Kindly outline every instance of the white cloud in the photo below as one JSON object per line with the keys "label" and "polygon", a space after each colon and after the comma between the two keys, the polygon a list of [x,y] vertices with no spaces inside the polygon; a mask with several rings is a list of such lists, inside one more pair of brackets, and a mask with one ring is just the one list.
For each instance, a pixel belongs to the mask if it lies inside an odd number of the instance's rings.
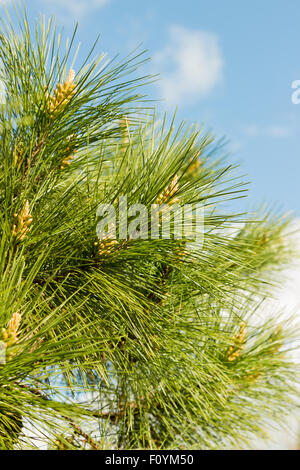
{"label": "white cloud", "polygon": [[161,73],[162,80],[158,83],[161,88],[162,97],[170,104],[179,104],[183,102],[194,100],[206,96],[220,81],[222,77],[222,71],[224,62],[218,42],[218,38],[215,34],[198,30],[192,30],[179,26],[174,25],[169,28],[169,39],[167,44],[153,56],[155,71]]}
{"label": "white cloud", "polygon": [[49,6],[55,14],[59,14],[67,18],[78,19],[90,13],[92,13],[96,10],[108,4],[112,0],[43,0],[44,4]]}
{"label": "white cloud", "polygon": [[288,137],[292,135],[292,131],[290,127],[278,125],[264,126],[259,126],[255,124],[251,125],[248,125],[243,127],[242,132],[246,135],[250,137],[259,137],[264,136],[281,138]]}

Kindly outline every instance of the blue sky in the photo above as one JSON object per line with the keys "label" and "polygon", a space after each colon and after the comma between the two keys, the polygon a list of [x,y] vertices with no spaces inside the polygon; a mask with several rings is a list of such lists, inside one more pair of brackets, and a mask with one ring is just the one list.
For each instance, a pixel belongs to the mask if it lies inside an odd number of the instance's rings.
{"label": "blue sky", "polygon": [[207,125],[219,137],[226,135],[230,142],[228,146],[233,161],[241,163],[243,172],[251,183],[249,190],[249,201],[242,200],[234,205],[243,210],[251,205],[266,201],[284,210],[292,210],[296,215],[300,215],[300,186],[299,182],[300,166],[300,106],[292,103],[292,82],[300,78],[300,0],[254,0],[250,2],[234,0],[150,0],[146,1],[130,0],[25,0],[30,16],[36,16],[40,13],[55,14],[57,25],[65,27],[66,34],[70,35],[75,22],[79,21],[78,41],[82,42],[81,55],[85,53],[97,35],[101,33],[99,52],[104,51],[111,57],[118,53],[125,55],[142,43],[153,59],[144,71],[161,74],[161,81],[147,89],[152,97],[165,100],[157,105],[159,110],[172,112],[178,103],[178,118]]}

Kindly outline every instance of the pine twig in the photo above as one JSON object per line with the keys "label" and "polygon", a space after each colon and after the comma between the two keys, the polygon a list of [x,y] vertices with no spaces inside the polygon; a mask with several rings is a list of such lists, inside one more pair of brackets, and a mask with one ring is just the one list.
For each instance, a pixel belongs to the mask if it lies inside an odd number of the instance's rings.
{"label": "pine twig", "polygon": [[[94,450],[101,450],[99,443],[95,440],[88,434],[84,431],[82,429],[72,418],[65,418],[67,421],[72,427],[75,433],[79,435],[84,438],[85,442],[91,446]],[[37,396],[44,400],[49,401],[49,398],[40,391],[39,389],[33,388],[25,384],[23,384],[17,383],[17,385],[25,389],[36,396]]]}

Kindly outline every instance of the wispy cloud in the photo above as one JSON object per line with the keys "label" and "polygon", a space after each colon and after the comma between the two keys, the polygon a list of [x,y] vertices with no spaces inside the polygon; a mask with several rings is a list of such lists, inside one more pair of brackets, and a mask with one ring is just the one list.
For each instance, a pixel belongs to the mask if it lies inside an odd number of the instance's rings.
{"label": "wispy cloud", "polygon": [[52,12],[56,14],[60,14],[66,18],[79,19],[88,14],[92,13],[96,10],[108,4],[112,0],[43,0],[44,5],[51,7]]}
{"label": "wispy cloud", "polygon": [[204,97],[210,93],[211,91],[221,80],[224,61],[222,55],[218,42],[218,38],[215,34],[198,30],[193,30],[174,25],[169,27],[168,36],[168,43],[159,51],[155,54],[153,58],[155,70],[160,72],[162,79],[159,83],[161,90],[162,97],[171,104],[178,104]]}
{"label": "wispy cloud", "polygon": [[246,135],[250,137],[261,137],[265,136],[269,137],[282,138],[288,137],[292,135],[292,131],[290,127],[280,125],[260,126],[259,126],[255,124],[251,124],[243,127],[242,132]]}

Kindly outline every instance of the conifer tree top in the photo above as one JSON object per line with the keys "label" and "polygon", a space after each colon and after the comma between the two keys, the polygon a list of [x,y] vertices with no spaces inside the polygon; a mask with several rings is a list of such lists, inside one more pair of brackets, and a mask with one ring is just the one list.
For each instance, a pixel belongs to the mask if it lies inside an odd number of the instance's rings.
{"label": "conifer tree top", "polygon": [[[260,435],[268,419],[281,420],[287,409],[296,405],[294,393],[298,378],[289,356],[297,330],[281,323],[279,311],[271,319],[264,318],[264,303],[276,278],[274,273],[288,262],[292,252],[288,242],[289,219],[264,210],[255,215],[234,213],[226,209],[226,201],[245,196],[245,183],[222,155],[222,142],[194,127],[167,125],[167,118],[159,119],[143,100],[141,86],[152,77],[140,77],[139,68],[145,59],[143,54],[105,64],[103,57],[91,59],[99,46],[97,41],[83,64],[73,63],[75,34],[64,48],[52,21],[39,20],[30,28],[25,12],[19,11],[20,25],[16,26],[3,18],[0,35],[0,78],[6,99],[0,108],[0,449],[15,449],[46,446],[52,449],[123,449],[217,448],[240,447],[254,435]],[[179,237],[152,237],[150,208],[154,205],[175,216],[185,207],[201,207],[204,218],[200,238],[191,241],[186,232]],[[98,209],[104,205],[115,209],[116,230],[99,239],[97,230],[102,216]],[[145,215],[129,214],[127,224],[137,230],[122,237],[122,205],[125,195],[127,207],[139,204]],[[189,228],[194,230],[196,221],[190,208]]]}

